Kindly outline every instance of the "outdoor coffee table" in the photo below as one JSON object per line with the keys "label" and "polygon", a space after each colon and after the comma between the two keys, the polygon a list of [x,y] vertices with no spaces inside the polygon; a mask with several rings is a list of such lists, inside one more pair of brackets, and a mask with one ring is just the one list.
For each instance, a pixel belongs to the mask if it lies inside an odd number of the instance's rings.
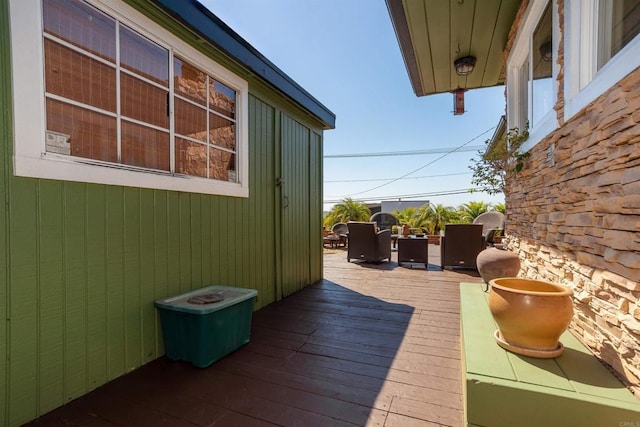
{"label": "outdoor coffee table", "polygon": [[428,239],[425,237],[398,237],[398,265],[402,265],[403,262],[418,263],[423,263],[427,269],[428,265]]}

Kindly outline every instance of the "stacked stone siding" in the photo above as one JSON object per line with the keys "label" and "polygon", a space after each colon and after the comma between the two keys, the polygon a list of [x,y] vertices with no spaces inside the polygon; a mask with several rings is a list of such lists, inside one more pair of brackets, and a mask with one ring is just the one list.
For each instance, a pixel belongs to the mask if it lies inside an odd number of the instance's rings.
{"label": "stacked stone siding", "polygon": [[[560,127],[530,150],[530,155],[522,171],[508,179],[506,194],[507,218],[506,234],[509,247],[523,259],[521,275],[565,284],[574,290],[575,314],[571,328],[593,351],[627,380],[638,395],[640,388],[640,68],[619,82],[567,122],[560,120]],[[563,73],[563,51],[557,60],[560,66],[559,86],[562,91]],[[564,99],[559,95],[555,110],[562,116]],[[559,0],[562,30],[563,2]]]}

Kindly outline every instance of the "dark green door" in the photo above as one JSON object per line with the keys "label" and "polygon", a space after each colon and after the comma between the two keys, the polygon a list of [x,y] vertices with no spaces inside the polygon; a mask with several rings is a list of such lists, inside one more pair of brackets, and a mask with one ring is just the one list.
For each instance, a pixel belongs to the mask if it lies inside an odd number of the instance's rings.
{"label": "dark green door", "polygon": [[283,116],[282,124],[281,165],[281,176],[283,180],[281,190],[281,207],[282,215],[281,227],[282,297],[286,296],[301,289],[310,282],[310,190],[310,133],[309,129],[287,116]]}

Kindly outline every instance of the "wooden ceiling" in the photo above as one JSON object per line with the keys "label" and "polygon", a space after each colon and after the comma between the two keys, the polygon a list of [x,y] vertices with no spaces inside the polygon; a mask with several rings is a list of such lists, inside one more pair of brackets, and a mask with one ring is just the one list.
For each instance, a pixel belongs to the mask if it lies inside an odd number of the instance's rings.
{"label": "wooden ceiling", "polygon": [[[509,32],[521,0],[386,0],[389,11],[413,88],[417,96],[421,96],[452,91],[457,88],[471,89],[505,84],[505,66],[503,54]],[[457,76],[453,64],[455,60],[466,56],[474,56],[477,61],[473,72],[466,76]]]}

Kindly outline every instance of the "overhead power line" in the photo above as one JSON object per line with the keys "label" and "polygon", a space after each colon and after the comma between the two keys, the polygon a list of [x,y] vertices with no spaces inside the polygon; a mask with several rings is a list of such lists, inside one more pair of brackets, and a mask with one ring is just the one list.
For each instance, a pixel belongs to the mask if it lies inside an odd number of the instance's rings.
{"label": "overhead power line", "polygon": [[[478,188],[467,188],[469,189],[446,190],[435,192],[399,195],[385,196],[378,196],[355,198],[352,200],[360,202],[368,202],[386,200],[397,200],[402,199],[402,200],[418,198],[431,197],[460,194],[469,193],[478,191],[482,191]],[[343,199],[331,199],[327,200],[323,200],[323,204],[338,203]]]}
{"label": "overhead power line", "polygon": [[391,180],[385,183],[369,189],[350,194],[346,197],[351,197],[357,195],[369,192],[383,187],[395,182],[429,166],[449,155],[460,150],[462,148],[496,128],[496,126],[493,126],[475,137],[466,142],[460,146],[442,155],[430,162],[401,176],[397,178]]}
{"label": "overhead power line", "polygon": [[[355,179],[333,180],[324,180],[324,183],[339,183],[366,182],[383,181],[387,181],[394,178],[377,178],[373,179]],[[409,177],[400,178],[404,180],[413,179],[419,179],[430,178],[451,176],[464,175],[471,175],[471,172],[464,172],[460,173],[456,173],[444,174],[421,176]]]}
{"label": "overhead power line", "polygon": [[433,154],[449,153],[453,150],[457,152],[464,152],[477,151],[486,148],[486,145],[474,145],[472,146],[458,147],[458,149],[447,147],[422,150],[408,151],[381,152],[365,153],[336,154],[332,155],[325,155],[324,158],[351,158],[374,157],[404,156],[409,156]]}

